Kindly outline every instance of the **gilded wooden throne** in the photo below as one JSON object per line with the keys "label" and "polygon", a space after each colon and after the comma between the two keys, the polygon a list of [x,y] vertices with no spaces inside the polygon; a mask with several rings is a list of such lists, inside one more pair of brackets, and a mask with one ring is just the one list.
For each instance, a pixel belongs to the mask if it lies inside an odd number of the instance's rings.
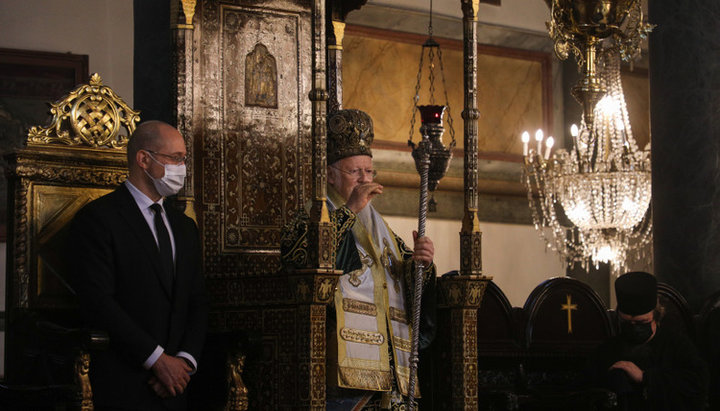
{"label": "gilded wooden throne", "polygon": [[[104,85],[98,73],[92,75],[88,84],[82,84],[51,106],[52,122],[48,127],[33,126],[29,131],[25,147],[8,155],[8,241],[7,250],[5,383],[9,387],[45,386],[45,395],[30,395],[34,400],[70,404],[70,408],[92,409],[92,395],[87,373],[90,360],[89,351],[108,343],[106,334],[81,329],[78,308],[68,281],[69,270],[63,254],[73,245],[67,243],[68,224],[79,209],[92,200],[112,190],[127,177],[126,144],[139,119],[139,113],[130,108],[110,87]],[[49,387],[61,387],[55,392],[47,392]]]}

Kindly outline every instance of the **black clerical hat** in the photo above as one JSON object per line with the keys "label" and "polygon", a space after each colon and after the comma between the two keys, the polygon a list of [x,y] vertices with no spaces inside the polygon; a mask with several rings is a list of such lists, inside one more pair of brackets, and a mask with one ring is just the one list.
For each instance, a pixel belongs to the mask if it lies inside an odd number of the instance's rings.
{"label": "black clerical hat", "polygon": [[646,272],[629,272],[619,277],[615,282],[615,287],[617,299],[617,311],[633,316],[645,314],[652,311],[657,306],[657,283],[656,279],[653,275]]}
{"label": "black clerical hat", "polygon": [[362,111],[354,109],[341,109],[328,115],[327,128],[327,164],[330,165],[344,158],[359,155],[366,155],[372,158],[372,153],[370,147],[374,138],[373,123],[369,115]]}

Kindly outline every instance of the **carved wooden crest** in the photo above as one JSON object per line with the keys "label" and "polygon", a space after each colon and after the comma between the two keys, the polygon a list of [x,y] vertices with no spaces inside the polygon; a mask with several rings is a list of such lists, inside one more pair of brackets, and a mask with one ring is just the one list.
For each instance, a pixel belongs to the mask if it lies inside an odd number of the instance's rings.
{"label": "carved wooden crest", "polygon": [[[102,78],[95,72],[91,77],[89,84],[85,84],[78,87],[62,99],[51,105],[52,123],[47,127],[32,127],[29,131],[27,145],[52,145],[87,146],[95,148],[104,147],[108,148],[121,149],[126,147],[129,137],[135,129],[136,124],[139,120],[139,112],[132,110],[110,87],[102,85]],[[123,127],[126,132],[121,134]]]}

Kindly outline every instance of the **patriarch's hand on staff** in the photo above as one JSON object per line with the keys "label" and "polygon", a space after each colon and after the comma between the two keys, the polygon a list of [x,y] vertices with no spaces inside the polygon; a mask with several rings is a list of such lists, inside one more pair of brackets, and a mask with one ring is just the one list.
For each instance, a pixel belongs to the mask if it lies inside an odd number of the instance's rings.
{"label": "patriarch's hand on staff", "polygon": [[632,362],[628,361],[618,361],[611,366],[609,370],[615,369],[619,369],[624,371],[633,382],[638,383],[643,382],[643,371],[636,365]]}
{"label": "patriarch's hand on staff", "polygon": [[432,241],[429,237],[425,236],[418,238],[418,234],[417,231],[413,231],[414,246],[413,259],[422,263],[424,267],[428,267],[432,264],[434,256],[434,246]]}
{"label": "patriarch's hand on staff", "polygon": [[372,182],[356,185],[346,203],[346,206],[355,213],[360,212],[368,203],[372,198],[382,193],[383,189],[382,185]]}

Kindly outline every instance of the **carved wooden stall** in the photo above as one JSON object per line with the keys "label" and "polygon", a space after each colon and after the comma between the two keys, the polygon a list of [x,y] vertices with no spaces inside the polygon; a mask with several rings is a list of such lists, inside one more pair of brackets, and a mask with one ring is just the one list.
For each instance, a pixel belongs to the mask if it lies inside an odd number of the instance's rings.
{"label": "carved wooden stall", "polygon": [[[92,405],[87,372],[91,362],[88,350],[107,342],[107,334],[74,328],[80,326],[80,318],[73,292],[68,283],[69,270],[64,255],[70,245],[67,241],[68,224],[79,209],[92,200],[111,191],[127,177],[126,147],[128,139],[139,119],[139,113],[133,110],[94,74],[88,84],[83,84],[51,106],[52,122],[48,127],[33,127],[29,132],[26,147],[8,155],[9,207],[11,217],[9,223],[6,298],[7,327],[5,338],[5,382],[10,392],[3,392],[2,398],[15,395],[14,406],[23,401],[30,407],[52,404],[69,404],[85,408]],[[45,386],[40,391],[26,390],[26,397],[12,387],[27,386]],[[69,398],[66,390],[52,391],[69,384]]]}
{"label": "carved wooden stall", "polygon": [[478,344],[478,365],[480,409],[528,410],[545,409],[611,409],[614,405],[615,397],[606,390],[589,388],[585,373],[586,361],[600,343],[614,334],[610,313],[598,296],[589,286],[577,280],[565,277],[558,277],[546,281],[537,286],[529,296],[523,308],[511,307],[502,291],[493,282],[488,288],[483,306],[479,311]]}
{"label": "carved wooden stall", "polygon": [[[612,409],[616,406],[616,395],[602,388],[594,386],[588,375],[587,363],[599,344],[617,334],[617,319],[615,311],[608,309],[598,296],[587,284],[568,277],[558,277],[543,282],[533,290],[523,307],[512,307],[502,291],[492,281],[487,287],[482,306],[477,312],[478,382],[478,409],[499,410]],[[660,326],[685,334],[694,341],[707,360],[713,377],[712,384],[718,385],[717,372],[713,371],[718,360],[717,339],[718,308],[720,293],[710,297],[699,315],[693,316],[686,301],[676,290],[664,283],[658,283],[658,297],[666,312]],[[717,395],[710,399],[717,402]],[[696,322],[700,332],[696,334]],[[440,402],[440,409],[446,403]]]}

